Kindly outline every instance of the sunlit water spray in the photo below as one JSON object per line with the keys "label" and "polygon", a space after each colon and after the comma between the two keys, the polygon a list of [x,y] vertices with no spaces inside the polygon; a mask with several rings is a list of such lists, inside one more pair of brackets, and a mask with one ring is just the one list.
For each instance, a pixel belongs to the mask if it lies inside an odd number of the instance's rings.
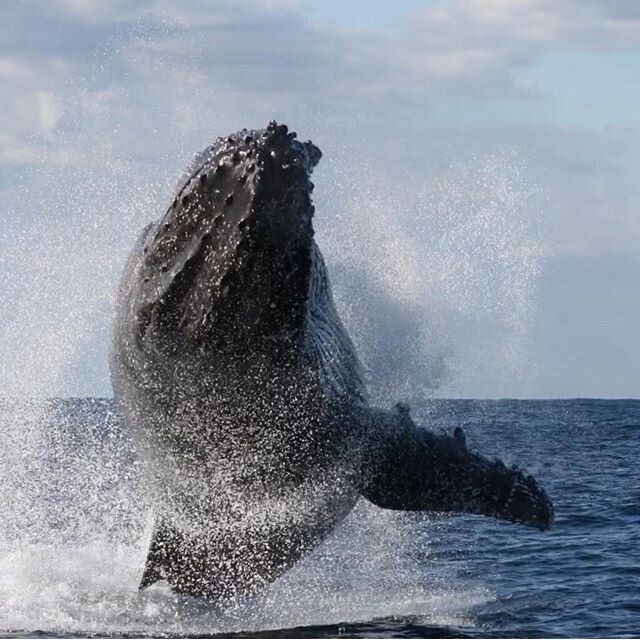
{"label": "sunlit water spray", "polygon": [[392,176],[372,167],[343,161],[331,168],[338,173],[328,197],[317,209],[338,213],[332,217],[318,216],[319,237],[333,273],[334,288],[345,322],[363,359],[374,399],[385,404],[429,398],[436,394],[483,396],[507,387],[532,363],[527,341],[533,316],[542,252],[538,231],[539,219],[535,209],[537,191],[525,178],[522,161],[511,152],[454,163],[446,172],[428,179],[416,172]]}
{"label": "sunlit water spray", "polygon": [[[137,457],[111,406],[102,402],[66,403],[24,400],[31,397],[108,394],[107,356],[111,313],[119,271],[139,229],[165,207],[186,153],[171,154],[175,140],[160,141],[155,157],[149,140],[140,158],[116,141],[127,137],[119,127],[111,138],[100,139],[121,100],[131,96],[94,90],[74,92],[76,132],[63,134],[24,180],[4,190],[10,207],[0,242],[0,269],[11,277],[2,291],[0,394],[14,398],[0,407],[0,627],[5,630],[93,633],[191,634],[326,624],[396,615],[420,616],[426,624],[464,625],[473,606],[492,597],[483,587],[460,582],[447,562],[431,560],[430,543],[447,534],[448,521],[434,521],[416,531],[412,517],[361,504],[330,539],[272,586],[264,596],[225,612],[174,595],[162,584],[139,594],[137,590],[150,533],[149,505]],[[323,131],[316,120],[310,128],[326,155],[316,180],[317,238],[330,267],[339,308],[363,359],[375,401],[386,406],[401,400],[415,401],[439,393],[483,393],[482,380],[509,379],[527,361],[526,341],[540,256],[530,204],[532,189],[525,183],[520,162],[508,155],[461,161],[438,175],[391,175],[361,160],[367,152],[359,147],[359,160],[341,150],[332,131]],[[151,87],[168,101],[152,117],[189,112],[183,122],[201,122],[200,114],[209,110],[209,94],[193,95],[167,65],[167,85]],[[184,136],[205,147],[211,135],[227,133],[215,124],[214,131],[194,125]],[[123,128],[142,126],[128,102]],[[261,123],[235,120],[231,128]]]}
{"label": "sunlit water spray", "polygon": [[[0,618],[4,629],[91,633],[190,634],[325,624],[397,615],[420,615],[426,624],[463,625],[471,607],[491,597],[482,587],[459,584],[443,563],[429,562],[429,540],[446,534],[446,525],[434,523],[415,540],[411,518],[362,504],[333,537],[270,588],[265,596],[223,614],[176,596],[162,585],[138,595],[137,587],[149,537],[149,508],[135,452],[108,405],[89,403],[66,412],[54,403],[12,401],[3,406],[2,484],[0,574]],[[357,176],[332,194],[333,213],[324,218],[322,196],[318,197],[318,237],[334,274],[336,295],[347,324],[361,352],[376,400],[388,405],[395,400],[421,398],[460,376],[458,368],[476,365],[492,348],[491,363],[513,367],[514,344],[524,337],[536,267],[535,247],[518,215],[517,187],[512,166],[493,159],[473,170],[456,168],[447,179],[403,201],[376,172]],[[41,240],[36,247],[25,232],[3,255],[22,267],[9,322],[4,326],[5,387],[14,397],[40,395],[87,370],[87,350],[93,351],[93,358],[105,357],[108,321],[123,250],[145,219],[159,214],[144,207],[157,204],[141,186],[126,182],[124,200],[113,184],[89,180],[67,195],[63,183],[44,175],[56,188],[50,192],[48,215],[44,220],[34,215],[31,228]],[[502,329],[492,342],[482,334],[486,327]],[[91,202],[106,204],[104,212],[96,212]],[[512,341],[500,351],[500,340]]]}
{"label": "sunlit water spray", "polygon": [[341,621],[363,621],[386,616],[419,615],[430,624],[463,624],[467,608],[489,598],[484,589],[457,586],[436,563],[431,568],[429,532],[435,537],[446,534],[446,524],[433,523],[415,539],[410,517],[362,504],[329,540],[276,583],[262,597],[241,603],[225,612],[191,598],[176,596],[163,583],[138,594],[137,588],[149,538],[149,508],[135,451],[109,401],[70,400],[42,403],[4,402],[1,414],[3,426],[12,425],[21,436],[37,435],[34,440],[6,441],[1,469],[3,498],[18,498],[2,501],[0,563],[0,619],[4,630],[129,634],[176,635],[329,624]]}
{"label": "sunlit water spray", "polygon": [[[487,590],[461,583],[448,573],[447,563],[430,562],[429,541],[447,534],[444,523],[422,526],[417,541],[411,518],[361,504],[334,536],[269,589],[265,596],[223,613],[174,595],[163,584],[138,595],[137,588],[149,538],[149,507],[135,452],[108,404],[97,402],[61,407],[55,403],[11,401],[3,406],[2,494],[2,548],[0,555],[0,618],[4,629],[91,633],[190,634],[325,624],[390,616],[417,615],[428,624],[459,625],[467,622],[469,609],[491,597]],[[535,256],[520,221],[509,218],[514,208],[512,185],[484,168],[473,179],[497,180],[500,189],[490,211],[474,204],[472,194],[457,202],[467,183],[438,185],[419,200],[392,212],[389,205],[395,194],[383,190],[383,178],[371,176],[366,183],[378,194],[368,196],[357,187],[366,181],[354,181],[351,193],[341,191],[345,205],[327,226],[318,203],[319,238],[336,277],[336,296],[365,362],[376,399],[385,403],[427,395],[454,378],[473,348],[460,336],[473,325],[473,318],[509,329],[508,339],[519,338],[529,312],[528,287],[532,286],[536,268],[528,263]],[[116,214],[107,214],[107,221],[81,207],[66,225],[56,228],[26,274],[30,294],[14,302],[14,339],[5,333],[5,350],[17,360],[29,356],[27,372],[17,366],[12,395],[39,393],[70,375],[94,340],[105,339],[118,266],[108,245],[134,233],[128,229],[113,232]],[[26,333],[15,330],[24,316]],[[478,345],[483,356],[493,344]]]}

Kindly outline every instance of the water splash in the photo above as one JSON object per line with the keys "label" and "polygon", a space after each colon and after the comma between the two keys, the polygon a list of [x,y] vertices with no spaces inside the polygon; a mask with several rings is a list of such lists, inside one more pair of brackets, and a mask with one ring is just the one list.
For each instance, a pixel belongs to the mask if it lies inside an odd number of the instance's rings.
{"label": "water splash", "polygon": [[[60,411],[56,403],[22,402],[27,397],[110,394],[106,362],[110,318],[119,271],[139,229],[160,212],[187,157],[217,134],[245,125],[261,125],[283,107],[275,101],[247,109],[241,120],[224,86],[205,91],[202,75],[178,73],[171,61],[155,52],[146,39],[124,40],[99,54],[94,76],[69,85],[62,118],[27,175],[4,189],[4,201],[10,203],[0,238],[0,270],[12,276],[2,286],[0,395],[18,398],[0,406],[0,618],[3,629],[90,633],[191,634],[307,625],[392,615],[417,615],[430,624],[463,625],[472,606],[491,597],[484,589],[457,584],[446,565],[429,561],[429,543],[444,534],[434,522],[417,542],[410,518],[361,505],[330,540],[277,582],[262,599],[222,615],[156,587],[140,595],[136,590],[148,541],[148,506],[136,457],[106,404],[75,404],[72,416]],[[527,361],[525,348],[540,255],[523,166],[510,154],[461,161],[438,174],[405,171],[392,175],[353,156],[376,157],[376,153],[300,105],[291,105],[299,130],[327,142],[325,172],[316,189],[318,239],[332,271],[337,302],[365,363],[375,400],[383,404],[459,390],[477,394],[480,379],[505,380]],[[111,72],[127,57],[133,80],[125,88],[109,85]],[[148,131],[141,149],[126,139],[131,131]],[[138,107],[151,94],[159,99],[152,113]]]}
{"label": "water splash", "polygon": [[525,166],[516,153],[506,153],[457,162],[429,180],[411,171],[392,177],[366,164],[339,159],[332,168],[332,193],[317,209],[334,212],[333,216],[318,218],[319,237],[332,269],[335,293],[348,328],[365,363],[374,399],[387,404],[403,399],[410,401],[440,393],[482,396],[509,387],[509,382],[532,364],[527,342],[534,312],[543,251],[539,235],[540,216],[536,213],[537,189],[526,178]]}
{"label": "water splash", "polygon": [[[7,403],[2,406],[0,420],[3,425],[13,424],[20,433],[35,414],[43,418],[36,443],[28,443],[29,465],[13,451],[2,460],[3,479],[0,512],[0,619],[4,630],[28,632],[43,629],[54,633],[99,634],[190,635],[317,625],[398,615],[420,616],[426,624],[459,625],[468,621],[468,608],[492,597],[484,589],[455,583],[441,564],[430,562],[430,543],[446,534],[446,524],[434,521],[416,537],[411,515],[380,510],[362,502],[333,537],[273,585],[265,595],[222,612],[193,598],[177,596],[163,582],[139,594],[137,589],[149,539],[149,509],[135,451],[120,421],[113,415],[111,401],[71,400],[53,402]],[[5,500],[20,486],[19,502]],[[34,481],[24,486],[20,483],[31,473]],[[29,507],[26,511],[16,507],[18,502]]]}
{"label": "water splash", "polygon": [[[2,486],[0,572],[0,617],[4,629],[86,633],[190,634],[313,625],[397,615],[417,615],[425,624],[460,625],[468,621],[473,606],[492,597],[484,589],[457,582],[448,564],[429,561],[429,545],[442,534],[436,522],[419,541],[412,540],[412,520],[362,505],[330,540],[277,582],[263,598],[223,614],[176,596],[162,585],[139,595],[136,590],[148,541],[148,505],[135,457],[126,438],[113,429],[113,417],[99,404],[67,416],[51,404],[12,402],[2,407],[3,445],[0,460]],[[451,168],[446,174],[413,190],[368,167],[333,165],[336,191],[317,189],[318,238],[333,272],[338,303],[365,362],[376,400],[384,404],[431,394],[470,370],[477,375],[517,361],[518,339],[524,337],[537,268],[536,244],[525,221],[519,167],[511,158],[493,158]],[[172,179],[155,188],[152,179],[137,180],[130,166],[107,162],[101,174],[89,167],[64,180],[65,171],[51,166],[38,176],[36,192],[21,196],[32,217],[13,220],[2,239],[4,267],[15,273],[2,331],[3,366],[2,391],[18,397],[86,391],[105,378],[108,327],[118,272],[137,229],[160,210]],[[43,192],[48,194],[47,216],[37,208]]]}
{"label": "water splash", "polygon": [[[148,539],[148,507],[135,457],[102,406],[85,407],[83,416],[61,414],[53,404],[11,402],[2,408],[1,490],[0,617],[4,629],[86,633],[190,634],[313,625],[397,615],[417,615],[426,624],[459,625],[468,621],[471,607],[492,597],[484,589],[456,582],[447,563],[429,562],[429,544],[441,535],[436,524],[427,528],[429,537],[413,542],[411,520],[362,505],[330,540],[277,582],[262,599],[222,614],[180,598],[161,585],[139,595],[136,591]],[[334,276],[337,301],[365,362],[376,400],[386,405],[449,388],[469,371],[476,376],[519,362],[519,342],[525,335],[537,270],[537,246],[523,215],[525,201],[518,165],[509,157],[487,159],[452,167],[448,172],[415,190],[368,167],[333,165],[336,191],[317,188],[318,237]],[[53,166],[39,174],[36,191],[21,197],[31,216],[12,220],[3,238],[3,266],[14,274],[2,329],[3,366],[1,376],[3,392],[19,397],[44,395],[52,391],[84,393],[105,381],[109,321],[118,272],[137,229],[160,210],[172,179],[155,188],[152,179],[137,180],[130,166],[106,163],[103,172],[89,167],[64,180],[66,172]],[[37,206],[48,193],[46,216]]]}

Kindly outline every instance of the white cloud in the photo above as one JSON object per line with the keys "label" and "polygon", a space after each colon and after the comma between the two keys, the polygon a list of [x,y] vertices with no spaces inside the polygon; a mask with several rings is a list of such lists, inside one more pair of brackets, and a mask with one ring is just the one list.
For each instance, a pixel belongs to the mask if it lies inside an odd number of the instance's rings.
{"label": "white cloud", "polygon": [[[107,149],[112,163],[150,163],[177,153],[175,149],[202,145],[202,138],[244,125],[257,126],[272,116],[285,118],[337,141],[351,132],[356,140],[374,122],[379,130],[361,145],[391,144],[388,155],[429,162],[445,148],[455,154],[466,145],[486,154],[516,146],[538,158],[532,163],[555,167],[557,172],[539,172],[551,197],[550,208],[569,226],[581,210],[582,239],[559,243],[570,251],[591,252],[635,244],[639,231],[634,215],[638,193],[626,167],[638,167],[632,152],[618,150],[620,142],[610,136],[527,127],[515,131],[493,124],[484,131],[465,131],[464,127],[428,131],[433,111],[455,104],[457,94],[478,101],[493,96],[522,95],[524,69],[545,53],[577,49],[613,48],[640,42],[640,12],[627,2],[526,0],[437,0],[412,16],[401,29],[384,31],[339,29],[311,21],[297,3],[284,0],[228,2],[149,0],[133,3],[116,0],[59,0],[47,5],[25,2],[3,7],[8,27],[0,54],[1,106],[6,118],[0,137],[0,161],[26,165],[45,159],[49,163],[90,161],[97,148]],[[624,223],[602,230],[602,216],[593,210],[606,208],[607,201]],[[400,136],[417,139],[409,155],[392,143]],[[590,162],[599,156],[599,165],[588,175],[574,159],[588,157]],[[425,150],[424,137],[435,135],[440,149]],[[609,171],[608,158],[624,156],[614,161],[622,170]]]}
{"label": "white cloud", "polygon": [[386,70],[391,80],[422,82],[426,88],[454,89],[458,91],[519,91],[518,75],[541,55],[552,52],[613,49],[640,43],[640,16],[614,12],[611,3],[570,0],[560,3],[553,0],[438,0],[410,18],[403,32],[397,34],[393,47],[386,51]]}
{"label": "white cloud", "polygon": [[51,5],[62,15],[87,23],[118,22],[130,21],[139,17],[147,6],[151,4],[148,0],[138,0],[135,4],[128,0],[52,0]]}
{"label": "white cloud", "polygon": [[4,89],[0,94],[0,109],[4,116],[4,125],[0,135],[0,158],[5,162],[30,163],[38,158],[36,150],[38,136],[42,139],[52,132],[60,118],[59,101],[65,92],[65,84],[74,69],[79,68],[70,61],[56,57],[34,60],[29,60],[18,53],[0,57],[0,81]]}
{"label": "white cloud", "polygon": [[[22,82],[13,77],[5,81],[16,102],[38,101],[34,94],[60,89],[64,78],[90,80],[102,63],[111,68],[112,77],[103,77],[104,82],[127,87],[140,79],[160,86],[177,77],[178,85],[199,84],[199,91],[238,92],[250,100],[271,92],[287,101],[312,101],[323,106],[343,100],[356,109],[365,109],[370,101],[427,106],[438,94],[503,95],[523,91],[522,71],[544,53],[570,50],[614,48],[640,43],[640,20],[636,12],[620,9],[620,3],[538,0],[438,0],[412,16],[402,28],[393,31],[337,29],[311,21],[298,3],[284,0],[209,3],[202,0],[142,0],[138,2],[82,0],[59,0],[48,6],[25,3],[3,8],[9,35],[5,35],[9,57],[20,59]],[[31,35],[20,41],[20,30]]]}

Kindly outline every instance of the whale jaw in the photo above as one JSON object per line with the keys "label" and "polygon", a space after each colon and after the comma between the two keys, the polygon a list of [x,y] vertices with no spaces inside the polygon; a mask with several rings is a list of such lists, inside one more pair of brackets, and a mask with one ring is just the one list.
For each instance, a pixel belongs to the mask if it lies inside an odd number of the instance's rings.
{"label": "whale jaw", "polygon": [[220,138],[204,152],[188,174],[174,200],[145,243],[139,277],[141,309],[140,317],[162,334],[169,332],[192,342],[225,340],[229,333],[249,339],[258,336],[276,337],[290,334],[304,324],[313,239],[313,217],[311,172],[322,154],[311,142],[300,143],[286,126],[272,122],[263,130],[243,130],[224,139]]}

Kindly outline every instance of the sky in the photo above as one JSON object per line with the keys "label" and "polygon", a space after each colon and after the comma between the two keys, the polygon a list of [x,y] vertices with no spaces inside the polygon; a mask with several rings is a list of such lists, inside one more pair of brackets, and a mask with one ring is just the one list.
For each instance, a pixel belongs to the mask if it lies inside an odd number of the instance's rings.
{"label": "sky", "polygon": [[109,325],[120,269],[139,229],[162,213],[177,180],[192,156],[217,136],[278,119],[319,145],[325,153],[314,180],[317,237],[331,270],[337,302],[357,345],[376,398],[411,400],[420,395],[485,397],[640,397],[640,179],[640,4],[632,0],[452,0],[353,3],[334,0],[49,0],[20,0],[0,3],[0,196],[0,395],[111,395],[108,370]]}

